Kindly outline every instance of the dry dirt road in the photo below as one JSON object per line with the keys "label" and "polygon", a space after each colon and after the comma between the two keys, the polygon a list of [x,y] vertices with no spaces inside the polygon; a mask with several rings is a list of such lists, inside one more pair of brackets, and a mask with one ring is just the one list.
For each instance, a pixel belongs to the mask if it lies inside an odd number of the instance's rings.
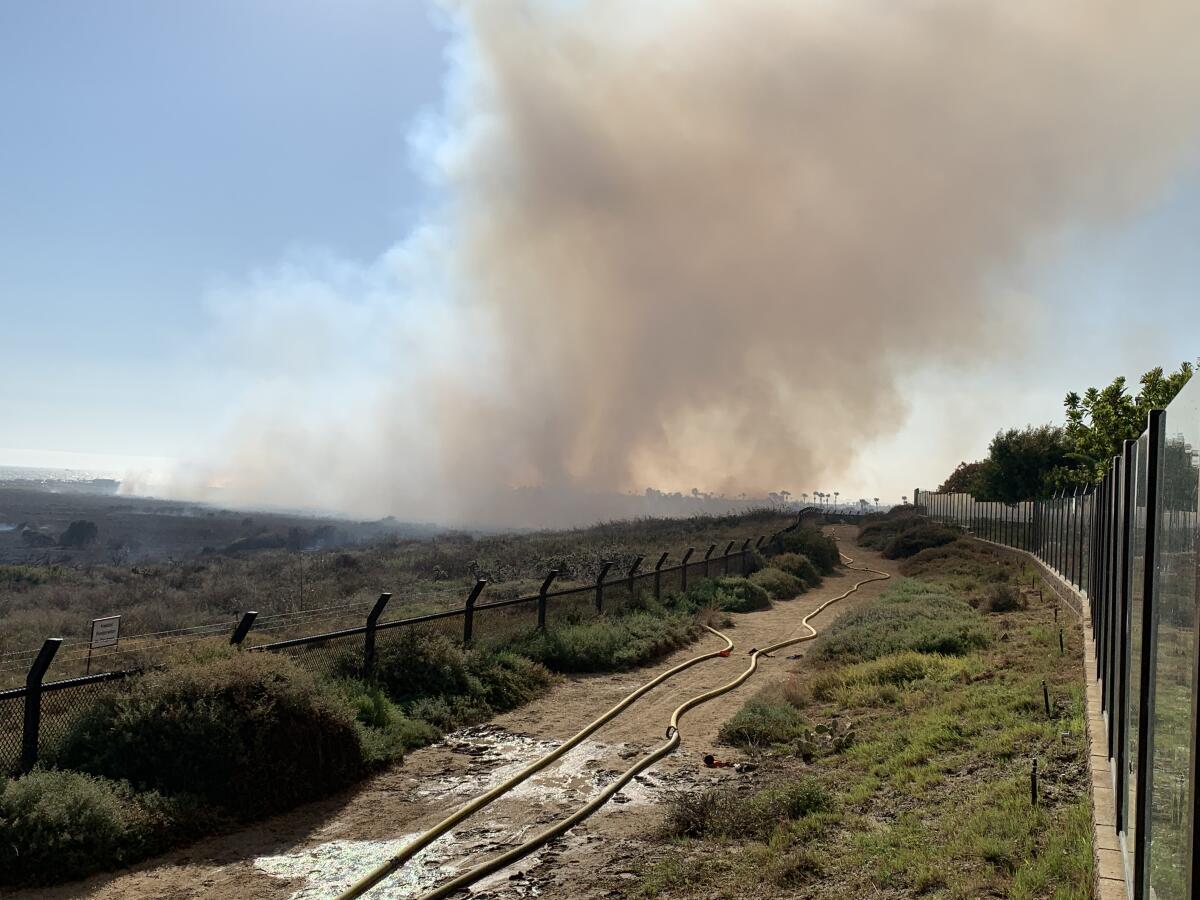
{"label": "dry dirt road", "polygon": [[[483,726],[448,735],[444,742],[411,753],[403,763],[340,794],[236,832],[205,840],[123,871],[25,895],[40,900],[84,897],[99,900],[162,900],[256,898],[311,900],[331,897],[458,806],[548,751],[654,674],[721,644],[711,635],[653,666],[625,673],[566,678],[546,696]],[[661,685],[558,762],[422,851],[406,868],[367,894],[371,898],[409,898],[536,832],[586,802],[633,759],[661,742],[671,711],[683,699],[725,683],[744,670],[750,649],[805,633],[798,623],[807,612],[867,576],[845,569],[802,598],[776,603],[770,611],[734,616],[734,627],[726,630],[736,646],[730,658],[705,661]],[[662,815],[655,801],[672,790],[701,788],[726,778],[756,777],[702,767],[702,754],[715,750],[723,758],[736,758],[736,751],[715,747],[718,729],[748,697],[803,665],[807,642],[762,660],[757,673],[743,686],[690,712],[682,719],[682,748],[631,783],[600,812],[536,854],[475,885],[471,896],[507,900],[520,897],[581,898],[612,896],[623,880],[634,878],[630,869]],[[842,613],[878,598],[887,582],[875,581],[830,607],[812,622],[818,630]],[[893,574],[896,563],[852,545],[853,527],[835,527],[842,550],[859,564]]]}

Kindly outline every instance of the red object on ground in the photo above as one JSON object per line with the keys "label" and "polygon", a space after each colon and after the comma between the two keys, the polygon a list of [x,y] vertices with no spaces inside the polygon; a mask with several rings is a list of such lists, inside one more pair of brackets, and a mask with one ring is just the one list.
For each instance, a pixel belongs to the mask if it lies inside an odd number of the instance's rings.
{"label": "red object on ground", "polygon": [[730,650],[723,650],[718,652],[719,657],[728,657],[732,654]]}
{"label": "red object on ground", "polygon": [[714,755],[710,754],[706,754],[703,758],[704,765],[709,768],[718,768],[733,767],[733,763],[716,759]]}

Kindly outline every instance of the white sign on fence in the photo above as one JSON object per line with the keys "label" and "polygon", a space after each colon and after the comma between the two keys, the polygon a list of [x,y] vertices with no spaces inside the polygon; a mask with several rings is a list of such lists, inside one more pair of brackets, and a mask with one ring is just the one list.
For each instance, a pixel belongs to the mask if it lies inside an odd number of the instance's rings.
{"label": "white sign on fence", "polygon": [[116,615],[93,620],[91,638],[90,649],[96,649],[116,645],[119,637],[120,615]]}

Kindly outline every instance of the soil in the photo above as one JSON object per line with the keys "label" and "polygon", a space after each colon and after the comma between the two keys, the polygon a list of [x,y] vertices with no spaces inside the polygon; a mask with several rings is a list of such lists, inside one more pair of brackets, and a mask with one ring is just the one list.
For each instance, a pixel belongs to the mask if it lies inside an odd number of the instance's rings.
{"label": "soil", "polygon": [[[650,667],[629,672],[564,678],[548,695],[485,725],[450,734],[443,742],[411,753],[403,763],[340,794],[230,834],[210,838],[121,872],[21,895],[44,900],[84,897],[98,900],[275,898],[297,900],[328,899],[466,801],[549,750],[655,674],[720,644],[711,636]],[[860,571],[842,570],[810,593],[762,612],[733,616],[734,626],[726,630],[736,645],[731,658],[704,661],[660,686],[561,760],[424,850],[402,871],[365,895],[372,898],[414,898],[433,885],[534,834],[584,803],[638,756],[660,743],[670,714],[681,700],[722,684],[743,672],[750,649],[804,633],[798,622],[806,613],[865,577]],[[718,728],[748,697],[803,665],[807,642],[762,660],[755,676],[742,686],[688,713],[682,721],[682,748],[638,778],[592,818],[532,856],[475,885],[470,896],[498,900],[523,897],[610,898],[632,874],[663,814],[656,802],[676,790],[692,790],[730,779],[756,779],[757,773],[703,767],[704,753],[737,762],[738,751],[717,745]],[[879,580],[864,586],[813,620],[818,630],[841,614],[876,599],[887,585]],[[844,552],[860,564],[894,574],[897,564],[852,544],[853,527],[833,528]]]}

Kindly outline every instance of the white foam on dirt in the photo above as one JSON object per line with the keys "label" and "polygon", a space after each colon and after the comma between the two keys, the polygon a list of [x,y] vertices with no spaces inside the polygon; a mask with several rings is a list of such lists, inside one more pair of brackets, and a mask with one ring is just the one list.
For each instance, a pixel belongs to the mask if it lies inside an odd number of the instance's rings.
{"label": "white foam on dirt", "polygon": [[[568,751],[562,758],[513,789],[501,801],[523,802],[551,816],[535,822],[526,817],[518,823],[496,821],[486,809],[457,831],[446,834],[421,851],[400,870],[365,895],[373,900],[398,900],[418,896],[436,884],[528,838],[595,796],[640,754],[625,744],[611,745],[588,740]],[[469,757],[468,771],[427,779],[417,786],[414,794],[424,800],[449,800],[444,811],[449,814],[460,802],[485,792],[560,745],[557,741],[540,740],[492,726],[455,731],[439,747]],[[303,881],[289,900],[324,900],[335,897],[357,879],[392,857],[418,836],[413,834],[387,840],[331,840],[291,853],[258,857],[254,867],[275,878]],[[537,895],[539,887],[521,874],[537,867],[545,851],[540,851],[479,882],[473,889],[520,897]],[[651,768],[626,785],[600,813],[626,805],[651,803],[673,784]]]}
{"label": "white foam on dirt", "polygon": [[[361,877],[396,854],[418,836],[412,833],[398,839],[380,840],[334,840],[287,854],[257,857],[254,861],[255,867],[269,876],[287,880],[303,879],[303,886],[290,895],[290,900],[324,900],[334,898]],[[446,835],[419,853],[398,873],[363,896],[377,900],[416,896],[456,870],[438,862],[450,853],[455,842],[452,835]]]}
{"label": "white foam on dirt", "polygon": [[[424,781],[414,791],[423,801],[452,797],[471,798],[494,788],[560,745],[558,741],[542,740],[510,732],[496,725],[460,730],[448,736],[441,746],[471,757],[468,772],[458,772]],[[616,771],[625,769],[633,760],[627,744],[611,745],[592,740],[585,740],[547,768],[537,773],[505,795],[505,799],[548,802],[560,801],[583,802],[610,782]],[[623,802],[649,802],[654,798],[647,787],[653,785],[653,769],[643,775],[651,781],[633,782],[621,791]]]}
{"label": "white foam on dirt", "polygon": [[[332,900],[361,877],[398,853],[418,835],[410,834],[398,839],[382,840],[334,840],[292,853],[256,858],[254,866],[267,875],[289,881],[302,880],[302,885],[290,895],[289,900]],[[459,873],[510,845],[519,843],[530,836],[533,828],[526,826],[515,831],[486,825],[459,836],[452,832],[442,837],[420,852],[401,869],[363,895],[370,900],[406,900],[420,896],[438,883]],[[539,851],[476,883],[473,890],[512,888],[504,892],[516,896],[536,895],[538,889],[521,873],[539,864],[543,854]]]}

